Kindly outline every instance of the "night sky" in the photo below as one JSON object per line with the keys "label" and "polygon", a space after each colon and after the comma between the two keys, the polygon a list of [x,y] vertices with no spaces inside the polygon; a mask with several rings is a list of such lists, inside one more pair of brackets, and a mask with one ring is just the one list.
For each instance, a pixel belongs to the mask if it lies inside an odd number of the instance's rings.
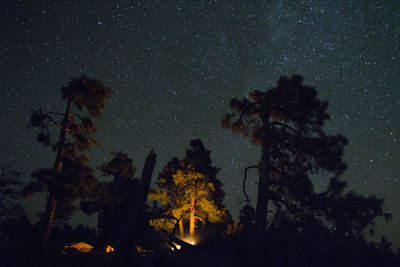
{"label": "night sky", "polygon": [[[0,1],[0,54],[1,70],[0,74],[1,146],[0,164],[11,162],[28,177],[34,169],[51,166],[55,155],[35,142],[35,129],[28,128],[30,112],[36,108],[64,112],[60,89],[70,78],[85,75],[99,80],[114,90],[114,95],[109,99],[102,119],[96,121],[99,128],[98,137],[104,147],[92,151],[92,166],[111,160],[110,151],[124,151],[132,157],[139,177],[147,153],[153,148],[158,155],[157,174],[174,155],[182,159],[191,139],[201,138],[207,149],[211,150],[213,163],[221,169],[218,178],[224,183],[225,203],[236,221],[243,198],[241,185],[244,167],[255,164],[260,157],[260,148],[239,136],[220,127],[220,121],[229,108],[230,97],[244,98],[253,90],[270,88],[281,75],[302,74],[306,84],[315,86],[319,92],[319,97],[330,102],[328,110],[332,117],[325,128],[328,133],[341,133],[350,140],[344,155],[349,168],[343,176],[350,188],[366,196],[373,194],[386,200],[385,210],[393,212],[394,221],[389,224],[379,222],[376,236],[387,235],[397,248],[400,244],[400,81],[400,1],[208,1]],[[43,203],[36,197],[26,201],[28,213],[33,215]],[[327,183],[326,174],[321,174],[315,181],[316,190],[322,190]],[[89,221],[83,215],[74,216],[73,223]],[[256,184],[249,186],[254,206]]]}

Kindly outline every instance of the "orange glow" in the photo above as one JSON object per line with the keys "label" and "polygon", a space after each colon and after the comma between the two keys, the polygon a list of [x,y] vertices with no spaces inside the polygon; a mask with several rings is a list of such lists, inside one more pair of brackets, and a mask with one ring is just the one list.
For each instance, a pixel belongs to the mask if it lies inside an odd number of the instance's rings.
{"label": "orange glow", "polygon": [[183,241],[192,245],[196,245],[197,243],[197,239],[196,241],[195,237],[191,236],[186,236],[182,238],[179,238]]}
{"label": "orange glow", "polygon": [[94,247],[84,242],[76,242],[78,243],[74,243],[67,245],[65,245],[63,250],[62,253],[62,254],[66,254],[68,249],[74,249],[82,253],[88,253],[92,251],[93,248]]}
{"label": "orange glow", "polygon": [[106,254],[107,253],[114,252],[114,248],[109,245],[108,244],[106,248],[105,249]]}
{"label": "orange glow", "polygon": [[[73,243],[65,245],[62,251],[62,254],[67,254],[69,250],[75,250],[80,252],[81,253],[90,253],[94,251],[94,247],[84,242],[75,242],[77,243]],[[109,253],[114,252],[114,248],[109,245],[107,245],[102,252]]]}

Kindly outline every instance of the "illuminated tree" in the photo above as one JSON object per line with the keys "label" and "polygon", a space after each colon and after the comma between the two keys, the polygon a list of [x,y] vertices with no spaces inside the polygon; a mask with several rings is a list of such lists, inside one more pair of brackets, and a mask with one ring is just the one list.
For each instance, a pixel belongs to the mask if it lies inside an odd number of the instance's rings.
{"label": "illuminated tree", "polygon": [[[44,168],[32,173],[33,180],[24,189],[25,194],[28,195],[38,192],[47,191],[47,202],[45,214],[46,221],[46,228],[43,238],[43,245],[47,245],[55,213],[58,218],[66,218],[72,214],[77,208],[77,200],[87,197],[89,192],[93,189],[96,184],[97,180],[93,173],[92,167],[87,166],[89,159],[84,153],[92,147],[100,144],[96,138],[97,128],[91,118],[99,118],[105,105],[105,99],[109,97],[112,93],[110,88],[106,87],[98,81],[83,77],[73,79],[67,84],[61,88],[62,98],[66,104],[64,113],[46,112],[41,109],[34,111],[31,116],[31,126],[39,128],[40,132],[37,136],[37,141],[46,146],[51,145],[50,135],[51,131],[49,126],[53,125],[60,129],[59,137],[52,146],[56,153],[56,158],[51,168]],[[61,116],[60,120],[55,119],[56,116]],[[87,112],[87,116],[82,115]]]}
{"label": "illuminated tree", "polygon": [[167,164],[162,173],[159,174],[159,178],[157,184],[160,189],[152,190],[149,196],[151,199],[160,200],[164,212],[161,218],[152,219],[150,223],[157,229],[164,229],[170,231],[173,229],[178,220],[180,236],[184,236],[184,222],[189,222],[189,231],[190,235],[194,234],[196,224],[198,220],[205,224],[207,221],[212,223],[221,222],[227,215],[227,210],[222,206],[223,192],[221,188],[222,183],[215,178],[218,169],[211,166],[210,152],[206,150],[200,140],[193,140],[191,143],[192,149],[187,151],[185,160],[179,160],[175,158]]}
{"label": "illuminated tree", "polygon": [[221,181],[216,178],[218,173],[220,169],[213,166],[212,165],[211,157],[210,156],[211,152],[208,150],[206,150],[201,140],[199,139],[195,139],[190,142],[191,149],[187,150],[186,155],[185,161],[187,164],[191,164],[195,166],[196,171],[201,173],[208,178],[213,185],[215,190],[212,191],[211,196],[214,202],[220,210],[224,208],[223,201],[225,194],[222,189],[223,185]]}
{"label": "illuminated tree", "polygon": [[343,148],[348,142],[342,135],[327,135],[323,129],[324,122],[330,118],[326,111],[329,104],[318,99],[316,88],[303,85],[303,77],[294,75],[290,78],[282,77],[277,81],[277,86],[263,92],[256,90],[250,93],[249,97],[241,100],[234,98],[229,102],[232,112],[225,115],[222,122],[222,127],[227,128],[246,137],[250,136],[252,142],[261,146],[261,157],[259,165],[259,179],[255,222],[257,233],[261,234],[265,232],[267,220],[268,205],[270,200],[277,205],[283,205],[288,211],[295,208],[294,204],[305,201],[313,195],[313,186],[308,174],[322,170],[338,175],[344,171],[346,167],[342,160]]}

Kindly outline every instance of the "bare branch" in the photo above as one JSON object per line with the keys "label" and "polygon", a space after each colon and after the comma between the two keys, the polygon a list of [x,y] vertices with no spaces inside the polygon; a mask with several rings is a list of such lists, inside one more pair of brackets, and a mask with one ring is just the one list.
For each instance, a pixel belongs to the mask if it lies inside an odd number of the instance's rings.
{"label": "bare branch", "polygon": [[59,127],[61,127],[61,124],[53,119],[50,115],[42,111],[41,107],[38,111],[38,112],[46,117],[49,121],[50,122],[58,126]]}
{"label": "bare branch", "polygon": [[257,165],[251,165],[253,166],[246,167],[244,173],[244,178],[242,187],[244,195],[245,195],[247,204],[250,205],[250,200],[246,192],[245,188],[247,177],[247,172],[248,170],[254,168],[258,168],[259,170],[259,166]]}

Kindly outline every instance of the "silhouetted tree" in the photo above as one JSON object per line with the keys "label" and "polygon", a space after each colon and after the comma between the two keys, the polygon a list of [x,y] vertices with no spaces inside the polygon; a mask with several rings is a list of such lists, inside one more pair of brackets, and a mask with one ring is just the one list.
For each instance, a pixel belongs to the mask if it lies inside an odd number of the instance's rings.
{"label": "silhouetted tree", "polygon": [[136,188],[137,190],[138,179],[133,179],[136,170],[132,163],[132,159],[127,154],[120,152],[113,153],[114,157],[110,162],[103,164],[100,168],[105,175],[109,176],[113,176],[113,181],[105,182],[99,182],[87,201],[83,201],[81,204],[82,210],[90,215],[98,211],[98,222],[97,226],[100,239],[114,246],[120,237],[121,232],[123,227],[126,223],[127,217],[127,213],[134,200]]}
{"label": "silhouetted tree", "polygon": [[388,223],[392,218],[390,213],[384,213],[383,210],[384,199],[378,199],[374,196],[365,197],[356,193],[353,191],[346,192],[344,191],[347,186],[347,182],[340,181],[338,177],[332,177],[326,191],[318,194],[314,194],[315,201],[308,206],[313,208],[308,210],[317,216],[321,216],[321,220],[327,221],[335,233],[345,237],[360,238],[364,232],[368,231],[370,234],[374,234],[374,229],[375,219],[380,216],[383,216]]}
{"label": "silhouetted tree", "polygon": [[191,141],[191,149],[186,151],[186,157],[183,161],[175,157],[171,160],[159,175],[159,179],[156,183],[160,189],[152,190],[148,197],[155,200],[161,200],[161,205],[164,211],[163,217],[151,220],[151,224],[158,229],[172,230],[178,220],[180,236],[184,236],[184,230],[183,221],[189,221],[189,229],[190,235],[194,235],[195,223],[199,220],[204,223],[208,221],[213,223],[222,221],[227,216],[227,212],[222,203],[224,195],[222,188],[222,184],[216,177],[219,169],[211,165],[210,151],[206,150],[200,139]]}
{"label": "silhouetted tree", "polygon": [[295,75],[290,78],[282,77],[277,81],[277,86],[263,92],[256,90],[250,93],[249,97],[241,100],[234,98],[230,100],[230,106],[233,111],[225,115],[222,122],[222,127],[227,128],[246,137],[250,135],[252,142],[261,146],[261,159],[259,165],[260,176],[258,188],[258,194],[256,210],[256,230],[259,234],[264,233],[267,220],[268,204],[270,200],[280,205],[284,205],[288,209],[292,208],[291,201],[304,201],[312,192],[312,184],[307,173],[323,170],[337,175],[343,172],[347,166],[342,162],[343,147],[348,142],[343,136],[339,135],[334,136],[326,134],[323,130],[324,122],[330,118],[326,111],[328,103],[317,99],[317,90],[313,87],[304,85],[302,76]]}
{"label": "silhouetted tree", "polygon": [[114,177],[113,181],[98,183],[96,190],[91,195],[89,200],[81,203],[81,206],[84,212],[91,214],[95,212],[99,212],[98,223],[98,227],[100,238],[103,243],[111,244],[116,247],[118,257],[117,266],[128,266],[133,249],[148,236],[150,236],[148,226],[146,203],[148,193],[150,187],[152,174],[156,163],[156,154],[152,151],[147,155],[140,180],[133,178],[135,171],[132,163],[132,159],[122,152],[114,153],[114,157],[109,163],[103,164],[100,168],[105,175],[109,175]]}
{"label": "silhouetted tree", "polygon": [[[43,168],[32,173],[33,180],[25,187],[24,191],[26,195],[44,191],[48,192],[46,209],[45,213],[46,227],[43,237],[43,245],[47,245],[55,213],[60,218],[65,218],[72,214],[77,207],[75,202],[79,199],[87,197],[89,192],[93,189],[97,181],[92,169],[86,165],[90,159],[82,153],[99,144],[95,136],[97,129],[91,118],[99,118],[105,105],[105,99],[109,97],[112,93],[110,88],[106,87],[98,81],[83,76],[79,78],[73,79],[67,84],[61,88],[62,98],[66,103],[65,113],[46,112],[41,109],[34,111],[30,117],[31,126],[41,129],[36,140],[46,146],[51,145],[49,125],[52,125],[60,128],[60,133],[58,138],[52,147],[56,152],[56,158],[53,164],[52,168]],[[54,116],[61,116],[62,120],[56,120]],[[87,118],[82,115],[83,112],[88,113]]]}
{"label": "silhouetted tree", "polygon": [[146,200],[147,202],[152,177],[157,158],[157,154],[152,149],[148,154],[145,160],[141,176],[135,191],[135,197],[132,202],[129,209],[127,210],[126,223],[122,233],[119,245],[117,248],[119,251],[119,255],[118,266],[129,266],[133,264],[130,257],[131,253],[136,251],[137,246],[139,242],[149,238],[147,211]]}
{"label": "silhouetted tree", "polygon": [[0,223],[6,220],[17,217],[22,215],[22,210],[21,203],[19,202],[21,195],[20,188],[23,183],[21,180],[22,173],[18,171],[13,168],[12,164],[3,164],[0,169]]}
{"label": "silhouetted tree", "polygon": [[254,227],[255,223],[255,210],[252,206],[248,205],[245,205],[240,211],[239,219],[239,223],[243,225],[246,230],[248,230]]}
{"label": "silhouetted tree", "polygon": [[346,182],[342,181],[337,177],[332,177],[326,190],[320,193],[311,192],[300,201],[295,202],[288,199],[286,206],[277,205],[274,215],[271,222],[271,227],[277,228],[289,225],[297,231],[302,231],[306,228],[324,228],[337,236],[341,238],[346,238],[357,239],[364,242],[365,240],[363,234],[374,234],[375,219],[380,216],[384,216],[388,222],[391,218],[391,214],[387,213],[383,213],[383,200],[378,199],[374,196],[364,197],[352,191],[346,192],[344,191],[347,186]]}

